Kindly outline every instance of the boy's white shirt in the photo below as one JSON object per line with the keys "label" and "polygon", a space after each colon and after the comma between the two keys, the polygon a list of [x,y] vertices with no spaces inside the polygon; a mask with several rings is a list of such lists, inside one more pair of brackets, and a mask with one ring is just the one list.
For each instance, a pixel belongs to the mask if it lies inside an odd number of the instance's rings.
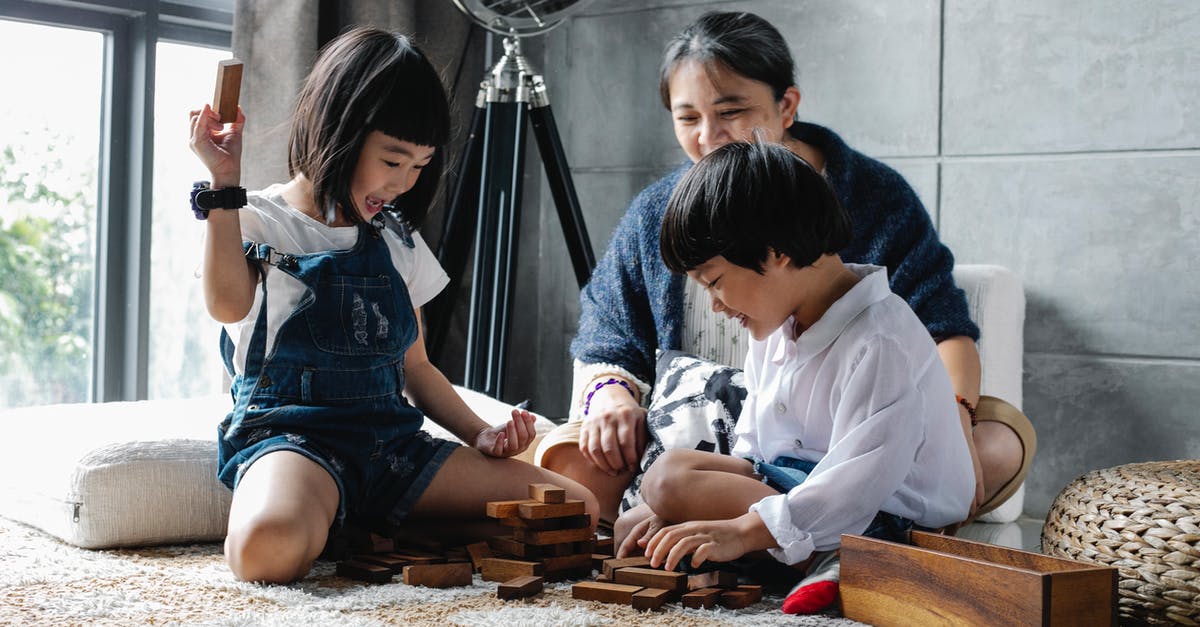
{"label": "boy's white shirt", "polygon": [[[284,186],[276,184],[260,191],[248,193],[248,205],[240,210],[239,218],[243,240],[268,244],[280,253],[303,254],[350,249],[357,241],[360,232],[357,226],[331,227],[291,207],[281,196]],[[450,280],[419,233],[411,234],[415,247],[409,248],[391,230],[383,229],[382,233],[395,267],[405,282],[414,308],[421,307],[439,293]],[[270,300],[267,315],[267,353],[272,350],[276,333],[286,318],[290,315],[307,289],[296,278],[267,265],[266,285]],[[261,286],[256,286],[254,302],[247,316],[239,322],[224,325],[235,346],[234,365],[238,374],[244,373],[245,355],[261,305],[262,295]]]}
{"label": "boy's white shirt", "polygon": [[927,330],[904,300],[890,292],[885,267],[845,264],[862,279],[797,339],[791,319],[763,341],[751,340],[744,368],[749,396],[735,428],[734,456],[772,461],[781,455],[818,462],[808,479],[788,493],[764,498],[748,509],[758,513],[781,548],[768,550],[777,559],[790,565],[806,558],[814,551],[839,547],[841,533],[863,533],[879,510],[902,516],[922,526],[939,527],[964,520],[975,492],[973,468],[961,426],[952,385]]}

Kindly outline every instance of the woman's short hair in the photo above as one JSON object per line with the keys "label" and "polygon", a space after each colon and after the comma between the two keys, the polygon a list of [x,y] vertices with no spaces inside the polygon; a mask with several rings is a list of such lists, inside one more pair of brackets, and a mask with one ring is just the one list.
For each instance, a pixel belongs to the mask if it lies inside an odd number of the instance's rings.
{"label": "woman's short hair", "polygon": [[793,265],[803,267],[810,265],[823,255],[837,253],[849,245],[852,236],[850,220],[825,178],[785,146],[760,140],[750,142],[732,142],[724,145],[699,160],[680,180],[668,201],[660,233],[660,250],[666,266],[674,272],[685,273],[720,255],[732,263],[761,273],[770,251],[788,255]]}
{"label": "woman's short hair", "polygon": [[685,61],[695,60],[707,65],[715,62],[747,78],[767,84],[771,89],[777,101],[782,98],[786,90],[795,85],[795,69],[794,62],[786,42],[778,30],[763,18],[748,12],[708,12],[689,25],[667,44],[660,69],[660,95],[664,106],[670,110],[669,82],[676,68]]}
{"label": "woman's short hair", "polygon": [[331,207],[341,207],[347,220],[360,221],[350,187],[366,136],[375,129],[397,139],[436,148],[432,161],[423,169],[412,189],[393,201],[411,227],[419,229],[438,190],[444,159],[442,148],[450,136],[450,112],[447,97],[439,76],[423,53],[403,35],[363,26],[346,32],[323,47],[299,94],[292,122],[289,144],[289,176],[301,173],[312,183],[315,207],[326,215]]}

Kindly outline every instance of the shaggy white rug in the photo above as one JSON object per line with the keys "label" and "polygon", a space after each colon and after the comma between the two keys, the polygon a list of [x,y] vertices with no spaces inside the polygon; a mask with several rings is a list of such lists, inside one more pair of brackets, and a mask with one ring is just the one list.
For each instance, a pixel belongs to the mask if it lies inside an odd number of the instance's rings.
{"label": "shaggy white rug", "polygon": [[781,599],[769,597],[745,610],[691,610],[672,603],[666,611],[646,613],[624,606],[572,600],[569,583],[548,584],[544,593],[522,601],[502,601],[495,598],[496,583],[482,581],[477,575],[471,587],[432,589],[395,583],[381,585],[363,584],[335,576],[333,562],[319,562],[313,573],[300,583],[286,586],[263,586],[235,581],[225,564],[218,544],[208,544],[105,551],[82,550],[62,543],[31,528],[0,517],[0,624],[41,625],[142,625],[147,624],[325,626],[426,625],[512,626],[517,625],[812,625],[848,627],[862,624],[833,616],[795,617],[779,612]]}

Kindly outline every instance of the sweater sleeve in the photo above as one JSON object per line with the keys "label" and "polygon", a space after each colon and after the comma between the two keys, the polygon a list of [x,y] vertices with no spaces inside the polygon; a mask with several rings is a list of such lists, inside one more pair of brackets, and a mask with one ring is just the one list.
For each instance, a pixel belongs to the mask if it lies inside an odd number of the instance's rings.
{"label": "sweater sleeve", "polygon": [[585,364],[613,364],[641,379],[640,384],[653,382],[656,330],[641,259],[641,250],[646,228],[652,228],[657,237],[657,225],[648,224],[646,208],[653,193],[645,189],[631,204],[630,208],[617,226],[607,249],[580,295],[580,314],[578,332],[571,345],[572,357]]}
{"label": "sweater sleeve", "polygon": [[861,206],[851,210],[854,221],[857,241],[853,247],[866,253],[864,261],[887,267],[892,291],[903,298],[917,315],[933,337],[942,338],[962,335],[978,340],[979,329],[970,318],[964,292],[955,285],[952,275],[954,264],[953,254],[940,240],[926,210],[914,191],[900,175],[882,163],[870,160],[861,169],[855,199]]}

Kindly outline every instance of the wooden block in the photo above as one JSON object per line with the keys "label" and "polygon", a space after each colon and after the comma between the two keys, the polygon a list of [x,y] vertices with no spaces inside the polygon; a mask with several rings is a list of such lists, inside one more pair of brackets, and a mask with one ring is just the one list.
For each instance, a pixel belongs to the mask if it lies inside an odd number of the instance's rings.
{"label": "wooden block", "polygon": [[544,585],[544,581],[542,577],[534,576],[521,576],[505,582],[499,585],[497,589],[497,596],[499,599],[508,600],[519,598],[526,598],[535,595],[543,591]]}
{"label": "wooden block", "polygon": [[391,553],[397,550],[394,539],[374,533],[370,533],[368,537],[370,549],[370,553]]}
{"label": "wooden block", "polygon": [[481,575],[484,580],[504,582],[520,576],[542,575],[544,571],[542,563],[496,558],[484,558],[481,562]]}
{"label": "wooden block", "polygon": [[606,553],[609,555],[615,555],[614,540],[612,537],[602,538],[598,537],[595,542],[595,553]]}
{"label": "wooden block", "polygon": [[556,544],[544,545],[535,548],[544,556],[564,556],[584,553],[591,555],[593,546],[591,540],[579,542],[571,542]]}
{"label": "wooden block", "polygon": [[738,577],[737,574],[729,571],[711,571],[706,573],[691,575],[687,575],[688,585],[688,590],[699,590],[709,588],[733,588],[737,586]]}
{"label": "wooden block", "polygon": [[632,595],[642,589],[638,586],[593,582],[580,582],[572,586],[572,597],[576,599],[628,605],[632,603]]}
{"label": "wooden block", "polygon": [[549,503],[527,502],[517,504],[518,515],[522,518],[529,519],[555,518],[585,514],[586,510],[584,502],[580,500],[567,500],[562,503],[553,504]]}
{"label": "wooden block", "polygon": [[492,557],[494,554],[490,546],[485,542],[479,542],[467,546],[467,550],[475,571],[479,571],[481,567],[481,560],[485,558]]}
{"label": "wooden block", "polygon": [[529,484],[529,494],[530,498],[542,503],[557,504],[566,502],[566,490],[552,484],[544,483]]}
{"label": "wooden block", "polygon": [[489,547],[499,554],[514,556],[529,559],[537,559],[542,555],[539,547],[526,544],[518,541],[512,536],[497,536],[486,539]]}
{"label": "wooden block", "polygon": [[446,558],[439,556],[433,556],[425,554],[413,554],[407,553],[393,552],[384,554],[389,557],[404,560],[412,564],[432,564],[443,563],[447,562]]}
{"label": "wooden block", "polygon": [[559,557],[548,557],[542,559],[542,563],[547,573],[565,570],[578,570],[586,567],[590,571],[592,567],[591,554],[578,554]]}
{"label": "wooden block", "polygon": [[615,570],[620,568],[631,567],[648,567],[650,563],[650,558],[643,556],[634,556],[636,557],[619,558],[615,558],[604,561],[602,565],[603,574],[611,579]]}
{"label": "wooden block", "polygon": [[546,545],[585,541],[592,537],[592,533],[589,528],[573,529],[547,530],[543,531],[521,528],[516,528],[513,535],[514,539],[523,543],[535,545]]}
{"label": "wooden block", "polygon": [[637,585],[643,587],[665,589],[682,594],[688,590],[687,574],[644,567],[624,567],[615,570],[613,578],[614,582],[620,584]]}
{"label": "wooden block", "polygon": [[611,578],[606,576],[602,574],[598,574],[594,579],[596,582],[603,583],[612,583]]}
{"label": "wooden block", "polygon": [[337,575],[352,579],[374,583],[390,583],[394,573],[386,567],[353,560],[345,560],[337,564],[336,571]]}
{"label": "wooden block", "polygon": [[219,117],[222,123],[230,123],[236,121],[243,65],[238,59],[228,59],[220,61],[218,65],[216,85],[212,107]]}
{"label": "wooden block", "polygon": [[472,584],[472,568],[470,562],[453,562],[455,563],[412,565],[403,567],[403,579],[405,584],[426,586],[432,588],[441,588],[461,586],[468,586]]}
{"label": "wooden block", "polygon": [[590,566],[591,565],[579,568],[559,570],[551,572],[547,571],[545,575],[546,581],[551,582],[558,582],[571,579],[587,579],[591,577],[593,572]]}
{"label": "wooden block", "polygon": [[716,607],[721,595],[724,590],[720,588],[707,588],[687,593],[682,596],[682,603],[685,608],[702,609],[710,609]]}
{"label": "wooden block", "polygon": [[486,506],[486,516],[493,518],[504,518],[517,516],[519,511],[519,506],[523,504],[537,504],[537,502],[529,499],[521,499],[523,500],[497,501],[488,502]]}
{"label": "wooden block", "polygon": [[720,604],[724,607],[730,609],[741,609],[750,606],[762,600],[762,591],[761,586],[753,585],[743,585],[731,590],[723,590],[720,595]]}
{"label": "wooden block", "polygon": [[591,554],[593,569],[599,571],[603,572],[603,562],[607,560],[613,558],[609,555],[595,554]]}
{"label": "wooden block", "polygon": [[538,530],[576,529],[590,527],[591,519],[590,515],[582,514],[581,515],[558,517],[559,518],[526,519],[515,516],[498,519],[501,524],[508,527],[519,528],[526,528]]}
{"label": "wooden block", "polygon": [[382,566],[391,570],[393,574],[398,574],[402,571],[403,567],[412,564],[408,561],[388,554],[361,554],[353,557],[354,562],[355,561]]}
{"label": "wooden block", "polygon": [[663,605],[670,601],[674,594],[671,590],[651,588],[645,588],[633,594],[631,602],[634,609],[640,611],[644,610],[648,611],[661,609]]}
{"label": "wooden block", "polygon": [[920,624],[934,622],[942,624],[1062,624],[1117,625],[1117,569],[924,532],[911,532],[909,545],[852,535],[842,535],[840,596],[845,617],[873,624]]}
{"label": "wooden block", "polygon": [[446,550],[444,555],[447,562],[466,562],[471,561],[469,553],[465,546],[459,546],[457,547],[452,547]]}

